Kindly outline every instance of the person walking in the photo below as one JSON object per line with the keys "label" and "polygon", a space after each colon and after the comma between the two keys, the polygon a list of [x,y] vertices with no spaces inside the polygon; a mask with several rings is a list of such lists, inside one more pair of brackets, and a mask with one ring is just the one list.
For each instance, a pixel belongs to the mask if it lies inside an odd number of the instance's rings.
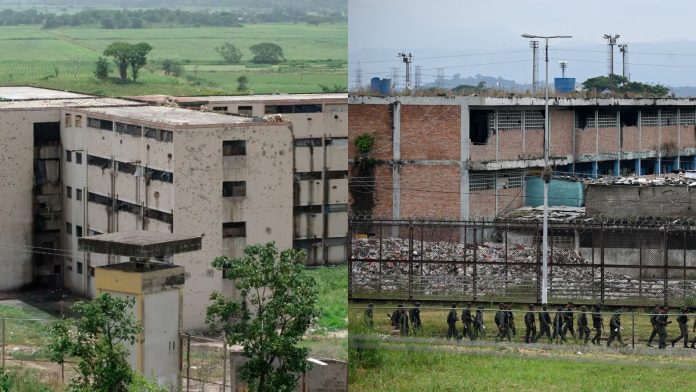
{"label": "person walking", "polygon": [[537,336],[537,332],[535,318],[535,307],[533,303],[528,306],[529,311],[525,315],[524,319],[526,328],[525,338],[525,342],[527,344],[536,342]]}
{"label": "person walking", "polygon": [[456,304],[452,302],[451,309],[447,317],[448,330],[447,335],[448,340],[452,338],[457,339],[458,335],[456,327],[457,315]]}

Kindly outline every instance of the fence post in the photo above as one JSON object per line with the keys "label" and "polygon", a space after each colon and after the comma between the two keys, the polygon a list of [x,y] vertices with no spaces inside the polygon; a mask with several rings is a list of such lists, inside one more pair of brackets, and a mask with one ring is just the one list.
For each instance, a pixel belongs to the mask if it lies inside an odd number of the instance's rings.
{"label": "fence post", "polygon": [[[463,260],[462,266],[463,276],[463,283],[467,282],[466,281],[467,271],[467,250],[466,252],[467,246],[467,225],[465,221],[463,231],[463,241],[464,245]],[[462,296],[465,297],[466,293],[465,284],[461,284]]]}
{"label": "fence post", "polygon": [[382,293],[382,263],[383,259],[382,255],[383,239],[383,224],[381,221],[379,224],[379,238],[378,261],[379,274],[378,285],[378,293]]}
{"label": "fence post", "polygon": [[663,253],[664,271],[663,288],[664,306],[668,306],[668,278],[669,274],[668,261],[668,257],[667,234],[667,228],[663,226]]}
{"label": "fence post", "polygon": [[186,373],[186,379],[187,377],[186,386],[186,391],[189,392],[190,390],[190,353],[191,335],[187,333],[187,359],[186,364],[187,362]]}
{"label": "fence post", "polygon": [[687,259],[686,250],[687,244],[686,235],[686,231],[683,231],[683,278],[682,282],[683,292],[683,304],[686,305],[686,301],[687,281],[686,283],[687,275]]}
{"label": "fence post", "polygon": [[602,224],[600,232],[600,247],[601,245],[600,254],[600,302],[604,304],[605,290],[604,278],[605,272],[605,260],[604,255],[605,251],[604,234],[604,225]]}
{"label": "fence post", "polygon": [[505,295],[507,298],[508,292],[508,283],[509,279],[508,262],[508,237],[509,223],[508,223],[505,229],[504,234],[504,248],[505,246],[504,254],[505,266],[504,264],[505,280]]}
{"label": "fence post", "polygon": [[639,298],[642,304],[642,300],[643,292],[642,289],[642,274],[643,258],[642,254],[643,246],[643,233],[638,234],[639,242],[638,240],[639,246]]}
{"label": "fence post", "polygon": [[473,300],[476,301],[477,299],[477,237],[476,239],[477,233],[477,229],[474,225],[473,232],[473,261],[472,284],[472,290]]}
{"label": "fence post", "polygon": [[537,297],[537,302],[541,303],[542,299],[541,292],[541,282],[542,278],[541,273],[541,247],[540,238],[539,223],[537,223],[535,232],[536,254],[536,267],[537,277],[536,281],[537,285],[536,293]]}
{"label": "fence post", "polygon": [[226,338],[224,334],[223,334],[222,338],[223,348],[223,369],[222,388],[222,392],[226,392],[227,388],[227,362],[228,354],[227,349]]}
{"label": "fence post", "polygon": [[411,300],[413,299],[413,293],[412,289],[413,281],[413,221],[409,220],[409,262],[408,293],[408,299]]}

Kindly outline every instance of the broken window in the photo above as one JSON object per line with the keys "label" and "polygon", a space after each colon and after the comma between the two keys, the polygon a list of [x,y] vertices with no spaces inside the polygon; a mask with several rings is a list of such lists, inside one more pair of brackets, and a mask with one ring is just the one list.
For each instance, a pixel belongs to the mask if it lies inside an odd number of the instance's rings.
{"label": "broken window", "polygon": [[239,106],[237,112],[237,114],[241,116],[245,116],[249,117],[253,116],[253,110],[252,106]]}
{"label": "broken window", "polygon": [[136,137],[140,137],[141,136],[142,128],[141,126],[116,122],[116,131],[117,133],[126,134]]}
{"label": "broken window", "polygon": [[83,272],[83,263],[81,262],[77,262],[77,272],[78,274],[82,274]]}
{"label": "broken window", "polygon": [[76,200],[81,201],[82,201],[82,190],[80,189],[76,189]]}
{"label": "broken window", "polygon": [[104,120],[90,117],[88,117],[87,123],[88,127],[99,129],[112,131],[113,129],[113,122],[108,120]]}
{"label": "broken window", "polygon": [[265,108],[265,114],[274,114],[281,113],[279,114],[302,113],[318,113],[322,112],[322,104],[309,104],[307,105],[267,105]]}
{"label": "broken window", "polygon": [[239,238],[246,237],[246,222],[226,222],[222,224],[222,230],[223,238]]}
{"label": "broken window", "polygon": [[321,180],[322,176],[322,172],[304,172],[296,173],[295,176],[295,180],[298,181],[317,180]]}
{"label": "broken window", "polygon": [[297,214],[320,214],[322,211],[322,206],[320,205],[306,205],[304,206],[295,206],[294,209],[294,213]]}
{"label": "broken window", "polygon": [[160,133],[160,140],[163,142],[173,142],[173,132],[171,131],[165,130],[161,130]]}
{"label": "broken window", "polygon": [[161,170],[154,169],[150,168],[145,168],[145,177],[149,179],[154,180],[160,181],[168,183],[173,183],[173,173]]}
{"label": "broken window", "polygon": [[66,222],[66,234],[71,235],[72,235],[72,224],[70,222]]}
{"label": "broken window", "polygon": [[348,138],[346,137],[336,137],[332,138],[326,139],[326,145],[329,146],[331,145],[336,146],[347,146],[348,144]]}
{"label": "broken window", "polygon": [[231,140],[229,141],[223,141],[223,156],[242,156],[246,155],[246,141],[242,140]]}
{"label": "broken window", "polygon": [[72,121],[71,114],[67,113],[65,115],[65,124],[63,124],[67,127],[71,127],[72,125]]}
{"label": "broken window", "polygon": [[348,172],[346,171],[329,171],[328,170],[326,178],[330,180],[335,179],[343,179],[348,178]]}
{"label": "broken window", "polygon": [[82,227],[79,225],[75,225],[76,232],[76,236],[79,238],[83,236]]}
{"label": "broken window", "polygon": [[70,186],[66,186],[66,196],[68,199],[72,198],[72,188]]}
{"label": "broken window", "polygon": [[46,122],[42,123],[34,123],[33,126],[34,142],[34,146],[59,145],[60,141],[60,122]]}
{"label": "broken window", "polygon": [[224,181],[223,184],[223,197],[242,197],[246,196],[246,181]]}
{"label": "broken window", "polygon": [[216,112],[227,112],[227,107],[225,106],[213,106],[213,111]]}
{"label": "broken window", "polygon": [[75,127],[82,127],[82,116],[80,115],[76,115],[75,118]]}
{"label": "broken window", "polygon": [[95,275],[95,268],[90,266],[89,268],[88,266],[88,269],[90,277],[94,277]]}
{"label": "broken window", "polygon": [[330,213],[341,212],[347,212],[348,208],[346,204],[331,204],[326,206],[326,212]]}
{"label": "broken window", "polygon": [[145,209],[145,216],[152,219],[158,220],[162,222],[172,224],[173,222],[173,215],[170,213],[152,209]]}
{"label": "broken window", "polygon": [[638,110],[634,108],[622,108],[620,111],[620,118],[621,126],[627,127],[630,126],[638,126]]}
{"label": "broken window", "polygon": [[75,154],[75,158],[76,164],[82,164],[82,153],[80,152],[76,152]]}
{"label": "broken window", "polygon": [[103,169],[104,169],[110,166],[110,162],[111,162],[109,159],[96,156],[92,155],[88,155],[87,158],[87,164],[89,165],[101,167]]}
{"label": "broken window", "polygon": [[472,110],[470,113],[470,141],[475,145],[481,145],[486,144],[488,139],[489,133],[489,122],[488,118],[491,111],[485,110]]}
{"label": "broken window", "polygon": [[579,129],[592,128],[596,127],[595,109],[591,108],[585,108],[581,109],[575,109],[575,128]]}
{"label": "broken window", "polygon": [[320,138],[296,138],[298,139],[294,139],[294,146],[297,147],[314,147],[321,146],[322,144],[322,139]]}
{"label": "broken window", "polygon": [[66,157],[66,162],[71,162],[72,160],[72,153],[71,151],[66,149],[65,151]]}

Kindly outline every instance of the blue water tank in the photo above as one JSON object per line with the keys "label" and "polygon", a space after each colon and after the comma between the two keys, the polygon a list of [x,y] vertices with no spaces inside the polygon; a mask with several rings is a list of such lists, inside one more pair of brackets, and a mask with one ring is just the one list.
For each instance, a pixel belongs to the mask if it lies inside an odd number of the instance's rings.
{"label": "blue water tank", "polygon": [[575,91],[575,78],[554,78],[554,87],[556,92],[561,93],[569,93]]}
{"label": "blue water tank", "polygon": [[374,92],[379,92],[380,90],[381,83],[381,79],[378,77],[372,77],[370,81],[370,90]]}
{"label": "blue water tank", "polygon": [[385,78],[381,80],[379,92],[381,96],[387,96],[391,94],[392,84],[392,83],[391,79],[390,79]]}

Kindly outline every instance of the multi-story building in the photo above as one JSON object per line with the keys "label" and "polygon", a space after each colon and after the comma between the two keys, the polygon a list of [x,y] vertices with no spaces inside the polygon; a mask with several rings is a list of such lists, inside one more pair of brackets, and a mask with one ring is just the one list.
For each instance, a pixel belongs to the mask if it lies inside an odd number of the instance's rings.
{"label": "multi-story building", "polygon": [[[544,123],[544,99],[528,97],[499,98],[474,96],[464,97],[385,97],[351,96],[349,102],[349,159],[354,162],[357,156],[353,141],[362,134],[373,135],[374,143],[369,155],[374,165],[371,172],[352,176],[350,188],[353,205],[374,205],[372,213],[379,216],[400,218],[429,216],[455,219],[492,218],[525,204],[525,178],[539,175],[543,167]],[[663,98],[637,99],[611,98],[550,98],[550,163],[557,174],[584,176],[646,174],[657,174],[696,167],[696,102],[690,99]]]}
{"label": "multi-story building", "polygon": [[348,133],[347,95],[335,93],[321,94],[289,94],[230,96],[169,97],[160,95],[131,97],[136,100],[156,104],[172,104],[188,108],[255,118],[277,114],[292,122],[294,153],[294,247],[307,250],[309,264],[333,264],[345,262],[346,252],[348,185],[347,141]]}

